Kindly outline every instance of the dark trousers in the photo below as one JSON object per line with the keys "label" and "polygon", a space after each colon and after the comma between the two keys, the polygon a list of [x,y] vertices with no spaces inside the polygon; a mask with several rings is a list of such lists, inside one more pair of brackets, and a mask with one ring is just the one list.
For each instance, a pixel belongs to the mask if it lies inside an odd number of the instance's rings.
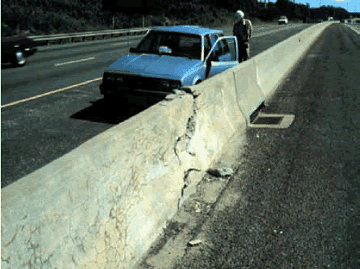
{"label": "dark trousers", "polygon": [[250,43],[248,42],[238,42],[238,59],[239,63],[240,63],[249,59],[250,57]]}

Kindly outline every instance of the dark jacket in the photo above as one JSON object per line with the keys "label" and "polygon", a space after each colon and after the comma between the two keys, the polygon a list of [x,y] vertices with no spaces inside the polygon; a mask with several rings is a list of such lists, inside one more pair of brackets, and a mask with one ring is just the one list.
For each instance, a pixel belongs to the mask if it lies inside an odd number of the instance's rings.
{"label": "dark jacket", "polygon": [[243,19],[242,21],[238,21],[234,23],[233,28],[233,35],[237,37],[239,43],[240,42],[249,42],[251,38],[252,34],[253,27],[252,26],[251,21],[247,19]]}

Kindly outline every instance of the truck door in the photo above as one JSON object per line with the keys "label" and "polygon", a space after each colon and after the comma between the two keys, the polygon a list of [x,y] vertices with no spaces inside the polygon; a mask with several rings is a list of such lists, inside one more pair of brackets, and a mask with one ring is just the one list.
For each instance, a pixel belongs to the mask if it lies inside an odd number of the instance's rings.
{"label": "truck door", "polygon": [[224,37],[218,37],[218,38],[208,54],[205,58],[205,65],[207,65],[207,69],[210,69],[207,77],[211,77],[229,68],[236,66],[238,63],[238,50],[237,46],[236,37],[232,36],[228,36]]}

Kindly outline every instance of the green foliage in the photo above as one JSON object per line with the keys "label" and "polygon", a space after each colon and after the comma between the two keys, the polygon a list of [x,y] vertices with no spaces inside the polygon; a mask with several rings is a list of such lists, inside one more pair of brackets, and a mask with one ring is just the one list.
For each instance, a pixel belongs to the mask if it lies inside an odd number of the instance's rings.
{"label": "green foliage", "polygon": [[[113,13],[102,9],[102,0],[6,0],[1,2],[2,29],[5,29],[20,32],[25,31],[29,31],[29,35],[34,35],[60,33],[68,33],[80,31],[111,29],[113,26],[113,15],[115,28],[142,27],[142,16],[138,14]],[[215,1],[209,0],[156,0],[160,10],[150,16],[146,16],[145,26],[158,26],[168,24],[187,24],[207,26],[216,28],[225,24],[232,24],[234,21],[234,15],[236,10],[240,9],[244,12],[246,17],[254,21],[265,20],[274,20],[280,15],[286,15],[289,19],[297,18],[327,16],[330,14],[334,17],[347,17],[348,14],[346,10],[329,6],[318,9],[310,9],[305,5],[293,3],[288,0],[278,0],[276,4],[269,2],[267,8],[256,0],[219,0]]]}

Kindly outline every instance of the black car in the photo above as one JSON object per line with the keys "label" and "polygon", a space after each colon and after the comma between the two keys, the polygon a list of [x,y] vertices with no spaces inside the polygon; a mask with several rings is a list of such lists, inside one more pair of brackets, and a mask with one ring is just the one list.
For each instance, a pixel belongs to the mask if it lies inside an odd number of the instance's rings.
{"label": "black car", "polygon": [[37,50],[35,41],[25,36],[15,36],[11,37],[1,37],[1,63],[11,63],[16,66],[24,66],[26,63],[28,57],[34,54]]}

